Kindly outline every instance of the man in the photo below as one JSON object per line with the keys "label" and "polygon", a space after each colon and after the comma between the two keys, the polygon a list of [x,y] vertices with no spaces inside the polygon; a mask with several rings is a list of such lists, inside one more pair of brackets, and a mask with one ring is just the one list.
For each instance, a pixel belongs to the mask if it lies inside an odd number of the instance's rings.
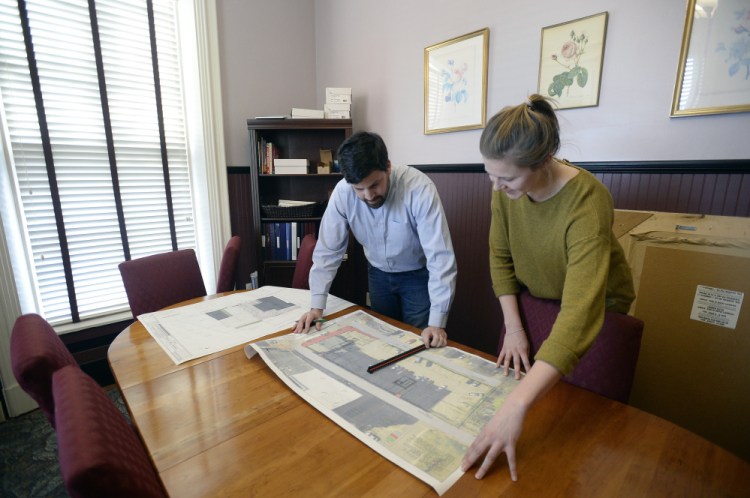
{"label": "man", "polygon": [[[311,294],[311,310],[302,315],[294,332],[308,332],[314,320],[322,317],[330,287],[346,251],[349,229],[363,247],[368,263],[368,278],[371,309],[421,329],[426,347],[444,347],[447,343],[446,324],[450,307],[454,296],[457,268],[448,226],[436,188],[427,176],[412,167],[392,167],[382,138],[375,133],[358,132],[344,142],[336,153],[344,178],[336,185],[322,219],[309,278]],[[315,328],[321,329],[318,321]]]}

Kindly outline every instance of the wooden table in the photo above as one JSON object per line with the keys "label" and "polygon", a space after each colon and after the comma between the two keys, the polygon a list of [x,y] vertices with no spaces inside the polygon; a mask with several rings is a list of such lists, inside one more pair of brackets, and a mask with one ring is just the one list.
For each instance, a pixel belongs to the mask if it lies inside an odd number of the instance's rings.
{"label": "wooden table", "polygon": [[[174,364],[138,321],[119,334],[107,352],[110,364],[129,411],[171,497],[328,496],[437,496],[432,488],[373,451],[298,397],[270,370],[258,355],[248,361],[242,345],[179,365]],[[511,482],[504,455],[484,480],[476,480],[470,470],[443,496],[629,496],[748,496],[750,492],[750,464],[704,439],[656,416],[560,382],[529,413],[517,448],[519,481]],[[456,344],[451,344],[486,358],[490,356]]]}

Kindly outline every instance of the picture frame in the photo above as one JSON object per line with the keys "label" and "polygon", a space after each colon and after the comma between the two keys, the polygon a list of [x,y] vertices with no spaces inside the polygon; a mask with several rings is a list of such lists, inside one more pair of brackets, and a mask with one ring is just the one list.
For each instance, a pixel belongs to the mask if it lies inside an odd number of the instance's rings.
{"label": "picture frame", "polygon": [[598,106],[600,93],[602,71],[608,19],[607,11],[585,17],[549,26],[542,28],[541,39],[539,72],[537,93],[556,100],[557,109],[567,109]]}
{"label": "picture frame", "polygon": [[486,116],[487,71],[489,40],[489,28],[485,28],[424,48],[424,134],[432,134],[484,128]]}
{"label": "picture frame", "polygon": [[676,82],[672,101],[671,116],[676,117],[743,112],[750,111],[750,67],[747,63],[750,53],[750,0],[688,0]]}

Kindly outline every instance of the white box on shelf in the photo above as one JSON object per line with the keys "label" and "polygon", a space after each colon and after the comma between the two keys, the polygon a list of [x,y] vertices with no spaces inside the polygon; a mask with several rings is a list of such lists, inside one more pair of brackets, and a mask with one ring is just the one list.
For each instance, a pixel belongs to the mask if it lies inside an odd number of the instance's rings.
{"label": "white box on shelf", "polygon": [[292,108],[291,113],[291,118],[302,119],[324,119],[324,111],[316,109]]}
{"label": "white box on shelf", "polygon": [[274,159],[274,174],[307,174],[309,162],[308,159],[294,158],[289,158],[285,159]]}
{"label": "white box on shelf", "polygon": [[276,167],[273,173],[277,175],[292,174],[308,174],[308,170],[306,166],[286,166],[282,167]]}
{"label": "white box on shelf", "polygon": [[352,95],[351,88],[331,87],[326,88],[326,103],[347,103],[351,104],[352,100]]}
{"label": "white box on shelf", "polygon": [[350,111],[327,111],[325,114],[325,119],[350,119],[351,117]]}
{"label": "white box on shelf", "polygon": [[345,111],[351,111],[351,103],[325,103],[324,106],[324,112]]}
{"label": "white box on shelf", "polygon": [[308,159],[300,158],[275,158],[274,161],[274,166],[277,167],[302,166],[307,167],[309,163]]}

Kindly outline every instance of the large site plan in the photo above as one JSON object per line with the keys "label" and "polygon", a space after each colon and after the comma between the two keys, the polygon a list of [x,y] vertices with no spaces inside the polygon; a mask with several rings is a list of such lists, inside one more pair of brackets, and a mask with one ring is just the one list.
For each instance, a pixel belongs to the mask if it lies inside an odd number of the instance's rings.
{"label": "large site plan", "polygon": [[429,349],[369,374],[366,367],[421,344],[421,338],[413,333],[399,329],[362,311],[356,311],[326,323],[322,330],[308,335],[291,334],[250,344],[245,349],[250,358],[256,351],[275,373],[292,389],[313,406],[377,452],[425,482],[442,494],[461,477],[460,462],[469,445],[517,383],[512,376],[505,377],[494,363],[452,347]]}
{"label": "large site plan", "polygon": [[[309,306],[309,291],[305,290],[270,286],[265,286],[250,292],[240,292],[202,301],[189,305],[141,314],[138,319],[171,359],[177,364],[257,339],[278,331],[291,328]],[[328,312],[340,311],[354,304],[329,294]]]}

